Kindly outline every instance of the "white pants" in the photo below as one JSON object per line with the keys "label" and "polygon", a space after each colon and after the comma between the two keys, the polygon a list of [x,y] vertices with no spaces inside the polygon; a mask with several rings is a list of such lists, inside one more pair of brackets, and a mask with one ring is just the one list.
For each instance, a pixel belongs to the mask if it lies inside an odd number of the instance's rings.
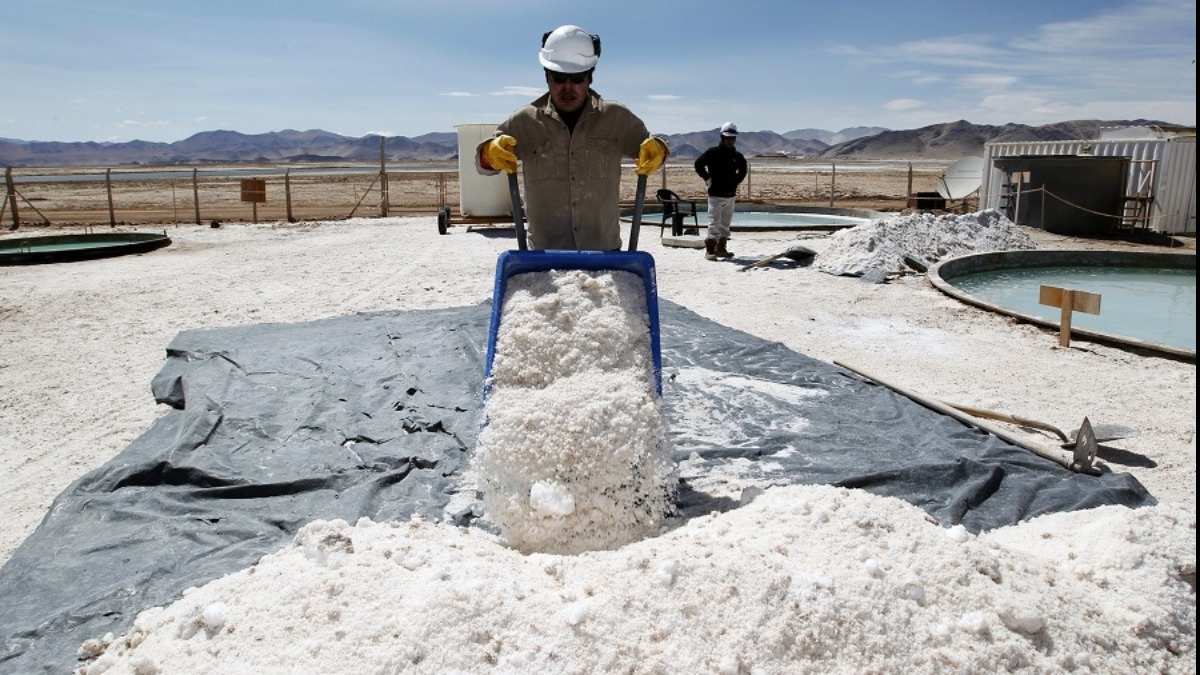
{"label": "white pants", "polygon": [[732,217],[734,212],[735,198],[708,196],[708,207],[709,223],[706,238],[711,239],[729,239]]}

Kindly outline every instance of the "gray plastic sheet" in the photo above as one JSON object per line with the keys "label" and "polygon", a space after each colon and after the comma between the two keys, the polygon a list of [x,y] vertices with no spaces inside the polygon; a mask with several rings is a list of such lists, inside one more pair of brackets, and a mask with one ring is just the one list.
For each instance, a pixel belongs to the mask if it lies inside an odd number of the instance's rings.
{"label": "gray plastic sheet", "polygon": [[[407,519],[414,514],[470,526],[479,515],[476,497],[464,479],[481,417],[480,398],[491,308],[486,304],[459,308],[354,315],[303,323],[183,331],[168,345],[166,363],[151,385],[154,398],[173,408],[112,460],[76,481],[56,499],[43,521],[0,571],[0,673],[65,673],[77,665],[76,651],[83,640],[127,631],[139,611],[175,601],[184,590],[249,566],[287,544],[302,525],[316,519]],[[688,462],[677,504],[681,518],[738,507],[737,499],[708,493],[695,478],[739,462],[745,477],[765,485],[831,484],[904,499],[944,525],[961,524],[976,533],[1040,515],[1112,504],[1139,507],[1156,501],[1130,474],[1080,475],[830,364],[705,319],[678,305],[660,300],[664,406],[679,460]],[[806,396],[774,396],[777,385]]]}

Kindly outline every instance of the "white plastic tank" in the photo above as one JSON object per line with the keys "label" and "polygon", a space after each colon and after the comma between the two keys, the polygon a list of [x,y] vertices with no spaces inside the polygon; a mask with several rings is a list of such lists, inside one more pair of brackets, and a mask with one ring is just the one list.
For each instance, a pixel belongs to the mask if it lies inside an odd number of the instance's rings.
{"label": "white plastic tank", "polygon": [[459,141],[458,150],[459,162],[458,167],[460,186],[460,211],[464,217],[487,217],[512,216],[512,207],[507,174],[502,173],[490,176],[480,174],[475,165],[475,152],[478,145],[495,134],[496,124],[466,124],[456,126]]}

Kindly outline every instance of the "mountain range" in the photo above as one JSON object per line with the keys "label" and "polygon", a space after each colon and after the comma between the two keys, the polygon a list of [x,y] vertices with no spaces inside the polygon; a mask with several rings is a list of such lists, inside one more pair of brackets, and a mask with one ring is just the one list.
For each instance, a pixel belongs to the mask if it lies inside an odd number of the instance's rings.
{"label": "mountain range", "polygon": [[[380,161],[380,136],[350,137],[316,129],[305,131],[288,130],[257,134],[245,134],[229,130],[203,131],[183,140],[169,143],[136,140],[118,143],[25,141],[0,138],[0,167],[145,166],[245,163],[293,163],[376,162]],[[738,148],[748,156],[866,159],[912,159],[953,160],[972,155],[981,155],[986,142],[1077,140],[1098,138],[1101,128],[1129,126],[1174,126],[1165,123],[1145,120],[1122,121],[1080,120],[1037,126],[1006,124],[1002,126],[978,125],[963,120],[907,130],[893,130],[877,127],[853,127],[834,132],[818,129],[798,129],[780,134],[773,131],[745,131],[738,136]],[[414,137],[386,136],[384,145],[387,162],[452,160],[458,157],[458,133],[437,132]],[[718,141],[720,133],[715,129],[664,136],[674,158],[693,158]]]}

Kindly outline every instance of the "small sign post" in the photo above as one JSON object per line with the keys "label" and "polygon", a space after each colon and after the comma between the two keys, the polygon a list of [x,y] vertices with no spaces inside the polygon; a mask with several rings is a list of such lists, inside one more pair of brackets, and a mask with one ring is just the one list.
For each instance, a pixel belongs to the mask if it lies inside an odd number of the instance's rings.
{"label": "small sign post", "polygon": [[257,225],[257,203],[266,203],[266,183],[265,179],[257,178],[250,178],[241,180],[241,201],[245,202],[249,202],[253,204],[253,222]]}
{"label": "small sign post", "polygon": [[1039,291],[1039,304],[1049,306],[1061,308],[1059,346],[1068,347],[1070,342],[1070,335],[1073,312],[1077,311],[1094,315],[1100,315],[1101,295],[1084,291],[1041,285]]}

